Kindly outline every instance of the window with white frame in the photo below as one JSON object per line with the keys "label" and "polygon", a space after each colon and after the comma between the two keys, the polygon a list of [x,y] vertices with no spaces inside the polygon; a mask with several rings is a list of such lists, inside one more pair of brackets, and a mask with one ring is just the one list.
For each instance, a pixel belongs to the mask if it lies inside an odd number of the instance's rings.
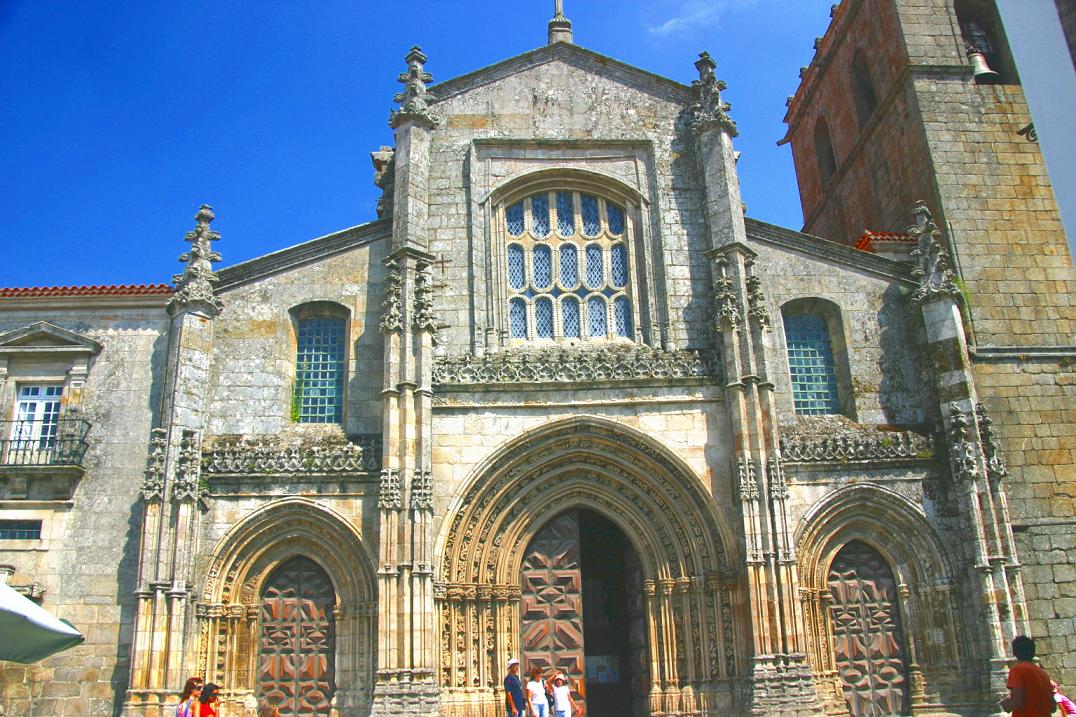
{"label": "window with white frame", "polygon": [[517,201],[503,209],[508,307],[508,334],[512,342],[548,340],[552,341],[633,338],[635,318],[630,285],[630,262],[627,240],[627,221],[625,208],[603,197],[577,191],[543,191]]}
{"label": "window with white frame", "polygon": [[56,441],[63,388],[62,384],[36,384],[17,386],[16,403],[10,438],[8,458],[17,457],[24,459],[34,456],[47,456],[49,451],[54,447]]}

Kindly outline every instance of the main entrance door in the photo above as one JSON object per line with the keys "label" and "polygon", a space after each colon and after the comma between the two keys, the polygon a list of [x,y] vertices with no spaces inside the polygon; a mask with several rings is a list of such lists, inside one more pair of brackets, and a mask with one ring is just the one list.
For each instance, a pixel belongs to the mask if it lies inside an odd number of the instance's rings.
{"label": "main entrance door", "polygon": [[331,702],[335,689],[334,675],[335,637],[333,609],[336,601],[333,584],[319,565],[304,557],[297,557],[277,568],[268,579],[261,595],[258,681],[258,694],[278,706],[282,717],[309,717],[329,715]]}
{"label": "main entrance door", "polygon": [[522,566],[521,636],[523,673],[537,665],[545,674],[555,671],[567,674],[578,706],[590,717],[621,717],[646,714],[646,639],[641,571],[634,548],[617,527],[598,514],[583,510],[570,510],[555,517],[540,530],[529,545]]}

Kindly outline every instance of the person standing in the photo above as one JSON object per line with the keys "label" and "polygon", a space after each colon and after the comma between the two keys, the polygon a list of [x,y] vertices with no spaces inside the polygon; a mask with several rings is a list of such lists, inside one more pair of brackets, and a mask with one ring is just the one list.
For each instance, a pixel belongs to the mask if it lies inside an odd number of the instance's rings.
{"label": "person standing", "polygon": [[193,713],[193,703],[199,698],[202,688],[202,679],[198,677],[191,677],[186,682],[180,697],[176,710],[177,717],[191,717]]}
{"label": "person standing", "polygon": [[530,678],[526,686],[526,698],[530,713],[532,717],[549,717],[548,704],[545,681],[542,678],[542,672],[540,668],[536,666],[530,670]]}
{"label": "person standing", "polygon": [[1061,714],[1065,717],[1076,716],[1076,704],[1069,698],[1061,692],[1058,683],[1052,681],[1051,685],[1053,689],[1053,697],[1058,706]]}
{"label": "person standing", "polygon": [[204,684],[201,695],[195,706],[193,717],[218,717],[217,706],[219,702],[219,686],[213,683]]}
{"label": "person standing", "polygon": [[554,717],[571,717],[578,712],[578,708],[571,694],[571,689],[564,674],[557,673],[552,680],[553,686],[552,688]]}
{"label": "person standing", "polygon": [[519,674],[520,667],[517,659],[513,658],[508,661],[506,675],[504,681],[506,712],[508,717],[523,717],[525,702]]}
{"label": "person standing", "polygon": [[1001,701],[1001,705],[1004,710],[1012,712],[1013,717],[1050,717],[1056,708],[1050,679],[1047,673],[1033,661],[1036,650],[1034,640],[1025,636],[1016,636],[1012,642],[1012,651],[1017,660],[1010,669],[1007,682],[1010,695]]}

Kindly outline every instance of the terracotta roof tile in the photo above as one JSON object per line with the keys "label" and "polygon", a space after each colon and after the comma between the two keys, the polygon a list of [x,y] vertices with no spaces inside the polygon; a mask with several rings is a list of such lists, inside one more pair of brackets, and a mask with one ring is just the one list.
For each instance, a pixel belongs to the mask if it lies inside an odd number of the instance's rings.
{"label": "terracotta roof tile", "polygon": [[875,252],[872,244],[874,240],[890,241],[904,243],[912,243],[915,241],[909,234],[901,232],[888,232],[868,230],[864,230],[863,234],[858,238],[854,245],[855,248],[864,251]]}
{"label": "terracotta roof tile", "polygon": [[40,287],[0,288],[0,298],[72,297],[79,296],[138,296],[167,295],[173,292],[172,286],[165,284],[126,284],[122,285],[62,286]]}

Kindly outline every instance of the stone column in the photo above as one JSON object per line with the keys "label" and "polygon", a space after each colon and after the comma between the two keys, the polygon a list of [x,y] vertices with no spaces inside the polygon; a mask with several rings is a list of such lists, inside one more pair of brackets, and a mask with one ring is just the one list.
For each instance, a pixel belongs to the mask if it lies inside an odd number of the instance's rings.
{"label": "stone column", "polygon": [[200,484],[200,435],[204,428],[205,397],[213,342],[213,321],[224,307],[212,288],[217,279],[211,265],[221,258],[210,246],[220,235],[209,228],[214,216],[209,206],[203,204],[196,216],[196,227],[185,238],[193,246],[179,258],[187,264],[183,273],[173,277],[176,289],[166,308],[170,315],[167,362],[157,428],[152,431],[146,473],[141,493],[144,505],[143,514],[131,680],[124,706],[124,715],[158,714],[159,706],[174,700],[188,673],[186,640],[191,631],[190,591],[197,526],[200,515],[197,504],[205,496]]}

